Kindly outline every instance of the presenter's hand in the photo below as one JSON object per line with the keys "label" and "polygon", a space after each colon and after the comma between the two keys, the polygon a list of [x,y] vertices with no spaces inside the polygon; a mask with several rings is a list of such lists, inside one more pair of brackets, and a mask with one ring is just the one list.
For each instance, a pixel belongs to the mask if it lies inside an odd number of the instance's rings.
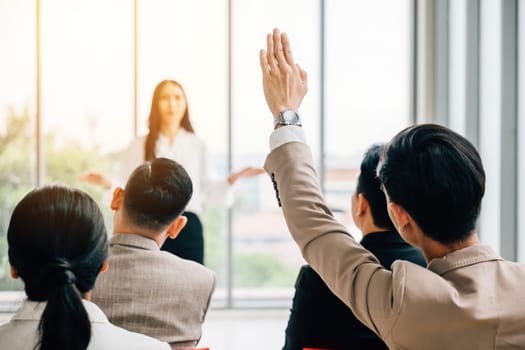
{"label": "presenter's hand", "polygon": [[88,183],[100,186],[104,188],[105,190],[109,190],[111,187],[111,182],[107,177],[100,173],[95,171],[88,171],[86,172],[80,176],[79,180]]}
{"label": "presenter's hand", "polygon": [[233,185],[239,178],[244,177],[251,177],[259,175],[265,173],[265,170],[261,168],[249,167],[247,167],[236,173],[232,173],[228,178],[229,185]]}
{"label": "presenter's hand", "polygon": [[284,32],[282,35],[278,29],[274,29],[273,34],[267,34],[267,51],[260,50],[260,62],[263,78],[263,85],[265,98],[270,109],[274,117],[280,112],[289,109],[297,111],[307,91],[307,75],[305,71],[294,62],[291,47],[287,36]]}

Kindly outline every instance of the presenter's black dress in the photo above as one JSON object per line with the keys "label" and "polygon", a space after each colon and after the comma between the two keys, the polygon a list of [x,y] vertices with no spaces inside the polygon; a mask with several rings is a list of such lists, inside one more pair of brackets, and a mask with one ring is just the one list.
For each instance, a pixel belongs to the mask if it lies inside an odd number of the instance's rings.
{"label": "presenter's black dress", "polygon": [[203,228],[200,220],[198,216],[191,212],[185,212],[182,214],[188,218],[187,223],[176,238],[172,239],[168,238],[160,249],[166,251],[185,259],[194,261],[203,264],[204,262],[204,247]]}

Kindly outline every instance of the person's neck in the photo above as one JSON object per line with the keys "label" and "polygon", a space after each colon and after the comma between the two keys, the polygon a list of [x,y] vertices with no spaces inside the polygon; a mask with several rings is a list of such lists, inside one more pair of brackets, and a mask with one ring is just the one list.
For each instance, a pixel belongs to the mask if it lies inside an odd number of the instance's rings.
{"label": "person's neck", "polygon": [[476,231],[474,231],[465,239],[461,241],[449,244],[445,244],[438,242],[434,240],[429,237],[425,236],[420,247],[427,262],[429,262],[433,259],[437,258],[441,258],[455,251],[469,247],[480,243],[479,238]]}
{"label": "person's neck", "polygon": [[378,228],[368,231],[362,231],[362,233],[363,237],[369,235],[369,234],[378,233],[387,232],[391,232],[391,230],[384,228],[376,227]]}
{"label": "person's neck", "polygon": [[369,234],[379,232],[385,232],[389,231],[389,229],[381,227],[375,225],[372,218],[368,216],[365,216],[365,219],[360,223],[359,228],[362,233],[363,237]]}
{"label": "person's neck", "polygon": [[167,238],[166,232],[154,232],[146,228],[140,227],[134,224],[133,224],[132,220],[128,218],[123,208],[118,209],[114,214],[113,227],[113,235],[122,234],[133,234],[141,236],[155,241],[160,248],[164,243]]}
{"label": "person's neck", "polygon": [[168,139],[170,145],[172,145],[174,141],[177,134],[181,128],[180,124],[173,123],[169,125],[161,128],[160,133]]}
{"label": "person's neck", "polygon": [[130,224],[121,223],[119,224],[115,224],[113,233],[114,235],[123,234],[133,234],[141,236],[154,241],[160,248],[166,240],[166,235],[148,230],[143,228],[140,228]]}

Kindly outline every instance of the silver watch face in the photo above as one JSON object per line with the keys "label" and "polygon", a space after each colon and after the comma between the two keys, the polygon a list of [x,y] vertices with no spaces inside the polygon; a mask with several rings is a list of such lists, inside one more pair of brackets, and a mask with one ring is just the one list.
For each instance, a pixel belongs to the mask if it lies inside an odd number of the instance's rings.
{"label": "silver watch face", "polygon": [[279,113],[274,122],[274,126],[278,124],[285,125],[301,125],[301,122],[300,117],[296,111],[292,110],[286,110]]}
{"label": "silver watch face", "polygon": [[301,122],[298,114],[295,111],[291,110],[287,110],[280,113],[282,119],[284,123],[282,124],[295,125]]}

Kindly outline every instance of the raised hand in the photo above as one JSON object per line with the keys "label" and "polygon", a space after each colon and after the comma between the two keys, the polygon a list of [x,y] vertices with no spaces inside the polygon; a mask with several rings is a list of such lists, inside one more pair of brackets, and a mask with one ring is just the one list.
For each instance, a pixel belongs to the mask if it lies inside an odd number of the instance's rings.
{"label": "raised hand", "polygon": [[274,117],[280,112],[289,109],[297,111],[307,91],[307,74],[300,66],[295,63],[292,52],[289,40],[285,33],[281,34],[278,29],[274,29],[273,34],[267,34],[267,51],[260,50],[260,61],[263,78],[263,82],[264,94],[268,105]]}

